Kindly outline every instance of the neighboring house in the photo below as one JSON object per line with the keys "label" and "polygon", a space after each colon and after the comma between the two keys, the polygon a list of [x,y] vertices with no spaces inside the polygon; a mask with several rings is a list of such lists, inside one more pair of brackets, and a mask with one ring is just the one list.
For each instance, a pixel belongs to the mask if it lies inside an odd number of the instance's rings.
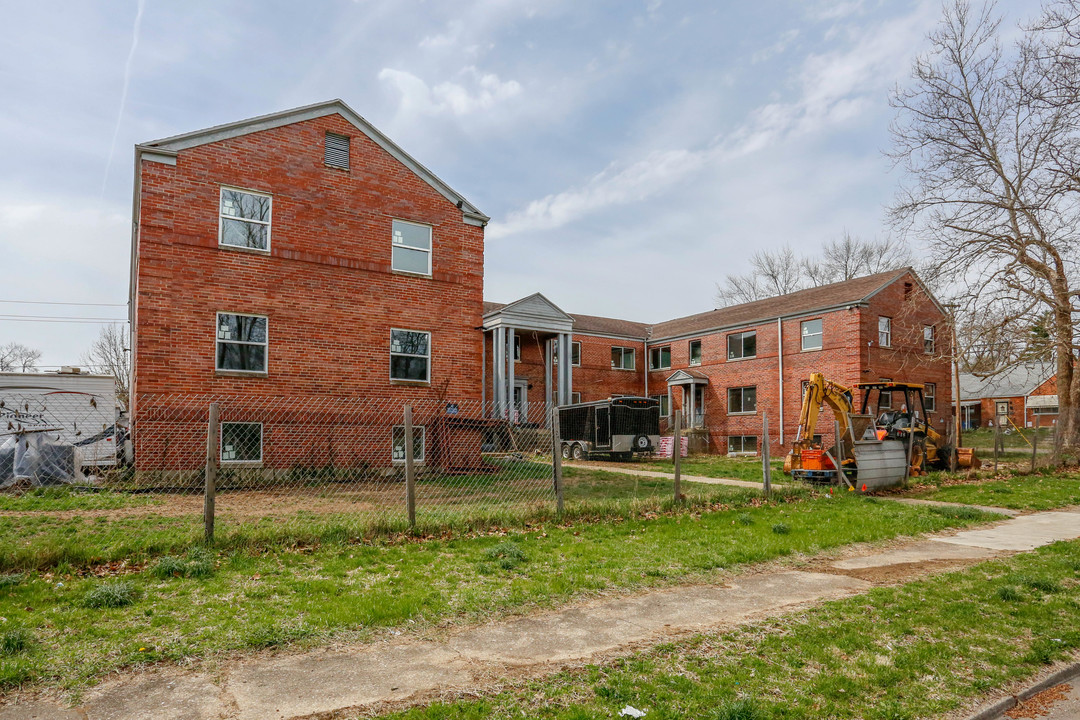
{"label": "neighboring house", "polygon": [[[665,417],[682,412],[686,427],[696,431],[699,447],[714,452],[758,452],[764,413],[769,415],[771,444],[778,450],[790,445],[797,430],[804,381],[815,370],[844,385],[885,379],[926,384],[928,420],[943,432],[952,411],[951,349],[946,315],[910,267],[655,324],[568,314],[539,293],[506,305],[485,302],[485,396],[506,408],[512,391],[515,418],[541,423],[548,397],[557,404],[598,399],[623,394],[657,397]],[[825,413],[817,434],[832,437],[831,416]],[[572,360],[569,368],[558,362],[568,347]],[[507,363],[512,348],[516,362]]]}
{"label": "neighboring house", "polygon": [[[282,397],[301,407],[306,399],[326,396],[481,399],[477,374],[462,369],[480,367],[484,232],[488,217],[342,102],[335,100],[136,145],[130,304],[132,331],[132,417],[146,431],[150,419],[140,416],[140,402],[151,395]],[[225,423],[222,434],[223,447],[234,433],[250,451],[233,461],[263,463],[262,423]],[[142,458],[158,455],[147,431],[137,448]],[[278,456],[278,467],[292,460]]]}
{"label": "neighboring house", "polygon": [[1058,406],[1055,367],[1054,362],[1032,362],[1019,364],[999,374],[985,378],[972,374],[960,374],[961,402],[961,421],[965,429],[973,429],[1001,424],[1005,426],[1033,427],[1037,423],[1042,426],[1050,426],[1057,420]]}

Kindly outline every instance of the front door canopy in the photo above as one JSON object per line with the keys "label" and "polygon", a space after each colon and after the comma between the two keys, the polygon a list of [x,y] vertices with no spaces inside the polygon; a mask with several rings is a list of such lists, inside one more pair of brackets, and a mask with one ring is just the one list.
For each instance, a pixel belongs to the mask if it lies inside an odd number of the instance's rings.
{"label": "front door canopy", "polygon": [[678,370],[667,378],[667,382],[669,386],[689,385],[709,385],[709,379],[707,375],[698,371],[690,370]]}
{"label": "front door canopy", "polygon": [[532,295],[486,313],[483,318],[484,329],[489,330],[499,327],[510,327],[515,329],[555,334],[568,334],[573,332],[574,319],[541,294],[536,293]]}

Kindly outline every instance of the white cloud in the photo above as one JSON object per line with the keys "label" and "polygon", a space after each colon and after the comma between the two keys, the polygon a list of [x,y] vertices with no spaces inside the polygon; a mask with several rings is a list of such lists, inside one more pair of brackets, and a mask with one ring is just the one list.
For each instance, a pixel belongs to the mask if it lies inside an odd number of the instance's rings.
{"label": "white cloud", "polygon": [[502,81],[496,74],[480,72],[475,66],[469,66],[458,72],[458,82],[446,81],[431,87],[423,80],[410,72],[389,68],[382,69],[378,75],[379,80],[392,84],[401,95],[398,113],[405,116],[447,114],[462,116],[489,110],[522,94],[522,86],[515,80]]}
{"label": "white cloud", "polygon": [[799,37],[800,33],[799,29],[793,28],[782,33],[778,40],[771,45],[756,52],[752,55],[751,62],[755,64],[767,61],[771,58],[782,53]]}

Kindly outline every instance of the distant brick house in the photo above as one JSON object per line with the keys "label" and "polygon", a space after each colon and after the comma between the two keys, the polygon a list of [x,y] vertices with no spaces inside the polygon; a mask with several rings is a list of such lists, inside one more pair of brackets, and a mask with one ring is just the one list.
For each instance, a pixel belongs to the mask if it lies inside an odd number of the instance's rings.
{"label": "distant brick house", "polygon": [[1058,413],[1058,400],[1054,362],[1032,362],[1019,364],[1002,373],[985,378],[966,373],[960,375],[961,401],[961,421],[965,429],[976,429],[982,427],[991,427],[996,424],[1032,427],[1036,424],[1046,427],[1055,424]]}
{"label": "distant brick house", "polygon": [[[797,427],[803,381],[815,370],[840,383],[885,379],[927,383],[930,421],[942,428],[950,410],[951,384],[945,315],[910,268],[650,325],[627,320],[566,313],[539,293],[505,304],[483,302],[484,228],[489,218],[343,103],[336,100],[140,144],[136,148],[130,306],[133,356],[131,399],[137,462],[144,467],[177,455],[197,463],[205,440],[205,417],[180,416],[179,403],[205,409],[208,398],[238,397],[222,425],[222,461],[275,468],[301,463],[307,445],[333,441],[356,422],[343,399],[382,398],[391,403],[473,404],[479,419],[545,425],[549,407],[622,395],[657,397],[666,419],[682,412],[700,447],[715,452],[757,452],[764,414],[769,413],[770,443],[777,449],[790,444]],[[370,428],[369,445],[388,461],[402,459],[404,434],[384,424]],[[289,410],[289,420],[266,421],[265,407],[281,407],[284,397],[292,408],[318,407],[318,432],[311,415]],[[422,458],[426,442],[423,429],[418,438]]]}
{"label": "distant brick house", "polygon": [[[844,385],[883,379],[926,384],[928,420],[943,432],[952,410],[951,348],[946,314],[911,269],[906,268],[651,325],[609,318],[567,314],[539,293],[509,304],[485,303],[485,394],[498,402],[508,403],[511,386],[517,416],[537,422],[547,404],[595,400],[615,395],[647,395],[657,398],[667,419],[679,411],[698,437],[700,448],[715,452],[758,452],[765,412],[770,418],[770,444],[777,450],[789,446],[797,429],[804,380],[815,370]],[[558,362],[565,341],[572,359],[569,378]],[[831,417],[824,413],[818,433],[831,438]],[[511,345],[516,362],[507,363]]]}

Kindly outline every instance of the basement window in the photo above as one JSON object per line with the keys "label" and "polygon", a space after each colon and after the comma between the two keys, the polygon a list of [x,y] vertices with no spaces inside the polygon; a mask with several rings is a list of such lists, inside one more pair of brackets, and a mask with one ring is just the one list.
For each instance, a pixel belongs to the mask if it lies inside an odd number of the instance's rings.
{"label": "basement window", "polygon": [[217,314],[216,331],[216,370],[221,371],[257,373],[267,373],[268,326],[267,316],[219,313]]}
{"label": "basement window", "polygon": [[[404,463],[406,459],[405,441],[406,439],[405,429],[403,425],[393,426],[392,449],[392,461],[396,463]],[[413,426],[413,462],[424,462],[425,429],[424,426]]]}
{"label": "basement window", "polygon": [[263,424],[258,422],[222,422],[220,428],[220,459],[222,463],[261,463],[263,452]]}
{"label": "basement window", "polygon": [[758,440],[757,436],[736,435],[738,436],[728,436],[728,454],[757,454]]}
{"label": "basement window", "polygon": [[397,271],[430,276],[432,269],[431,257],[432,253],[432,230],[430,226],[398,220],[393,220],[392,225],[392,270]]}
{"label": "basement window", "polygon": [[325,148],[324,161],[327,166],[348,170],[350,169],[350,137],[334,133],[327,132],[325,138]]}
{"label": "basement window", "polygon": [[727,348],[729,360],[738,359],[743,359],[756,357],[756,332],[750,332],[736,333],[727,336]]}
{"label": "basement window", "polygon": [[265,194],[222,187],[220,193],[219,224],[219,245],[268,251],[270,246],[271,213],[272,197]]}

